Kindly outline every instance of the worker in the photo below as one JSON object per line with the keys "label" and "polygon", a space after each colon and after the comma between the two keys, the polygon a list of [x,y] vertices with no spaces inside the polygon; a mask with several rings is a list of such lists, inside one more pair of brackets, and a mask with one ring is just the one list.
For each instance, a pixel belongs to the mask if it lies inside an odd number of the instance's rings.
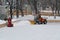
{"label": "worker", "polygon": [[39,23],[39,19],[38,21],[40,15],[38,14],[37,13],[34,17],[34,19],[35,23]]}

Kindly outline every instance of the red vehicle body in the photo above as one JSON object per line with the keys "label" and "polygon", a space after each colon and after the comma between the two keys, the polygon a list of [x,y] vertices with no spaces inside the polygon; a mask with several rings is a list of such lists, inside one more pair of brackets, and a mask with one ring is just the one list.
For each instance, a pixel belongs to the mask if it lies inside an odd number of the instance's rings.
{"label": "red vehicle body", "polygon": [[47,22],[47,20],[41,17],[41,18],[38,19],[41,25],[43,23],[46,24]]}

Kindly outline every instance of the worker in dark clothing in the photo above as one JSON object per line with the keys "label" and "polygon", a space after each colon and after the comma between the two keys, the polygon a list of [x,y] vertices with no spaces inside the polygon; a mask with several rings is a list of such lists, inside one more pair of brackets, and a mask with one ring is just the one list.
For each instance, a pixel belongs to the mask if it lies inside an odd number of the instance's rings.
{"label": "worker in dark clothing", "polygon": [[41,18],[41,15],[39,14],[38,13],[35,17],[34,21],[37,23],[39,23],[39,18]]}

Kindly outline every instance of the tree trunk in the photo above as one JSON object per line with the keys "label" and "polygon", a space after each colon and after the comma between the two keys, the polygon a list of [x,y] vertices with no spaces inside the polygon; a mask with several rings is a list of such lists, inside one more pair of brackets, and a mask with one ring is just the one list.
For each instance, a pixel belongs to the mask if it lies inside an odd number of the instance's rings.
{"label": "tree trunk", "polygon": [[12,9],[12,1],[10,4],[10,16],[12,20],[12,14],[13,16]]}
{"label": "tree trunk", "polygon": [[20,6],[21,16],[23,17],[24,16],[22,7],[23,3],[23,0],[20,0]]}
{"label": "tree trunk", "polygon": [[19,5],[18,0],[16,0],[16,15],[18,19],[19,17],[19,6],[18,8]]}
{"label": "tree trunk", "polygon": [[60,16],[60,13],[58,9],[58,16]]}
{"label": "tree trunk", "polygon": [[37,14],[38,13],[37,10],[37,2],[38,1],[34,0],[34,5],[35,13]]}

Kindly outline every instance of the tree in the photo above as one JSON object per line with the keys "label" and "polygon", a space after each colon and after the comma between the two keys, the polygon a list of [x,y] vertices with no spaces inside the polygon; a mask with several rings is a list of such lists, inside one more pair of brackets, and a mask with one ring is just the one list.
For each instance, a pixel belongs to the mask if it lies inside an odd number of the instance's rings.
{"label": "tree", "polygon": [[16,13],[17,19],[19,16],[19,5],[18,0],[16,0]]}
{"label": "tree", "polygon": [[58,14],[60,17],[60,0],[57,0],[57,8]]}
{"label": "tree", "polygon": [[31,6],[35,11],[36,14],[38,14],[38,13],[37,10],[38,12],[37,7],[37,1],[39,0],[28,0],[28,1]]}
{"label": "tree", "polygon": [[24,15],[23,12],[23,8],[22,10],[23,6],[23,0],[20,0],[20,8],[22,18]]}
{"label": "tree", "polygon": [[48,0],[48,2],[47,2],[50,7],[51,7],[53,15],[54,15],[54,18],[56,18],[56,16],[57,4],[56,0]]}
{"label": "tree", "polygon": [[12,9],[13,0],[10,1],[12,2],[9,2],[10,6],[10,14],[12,20],[12,14],[13,16]]}

